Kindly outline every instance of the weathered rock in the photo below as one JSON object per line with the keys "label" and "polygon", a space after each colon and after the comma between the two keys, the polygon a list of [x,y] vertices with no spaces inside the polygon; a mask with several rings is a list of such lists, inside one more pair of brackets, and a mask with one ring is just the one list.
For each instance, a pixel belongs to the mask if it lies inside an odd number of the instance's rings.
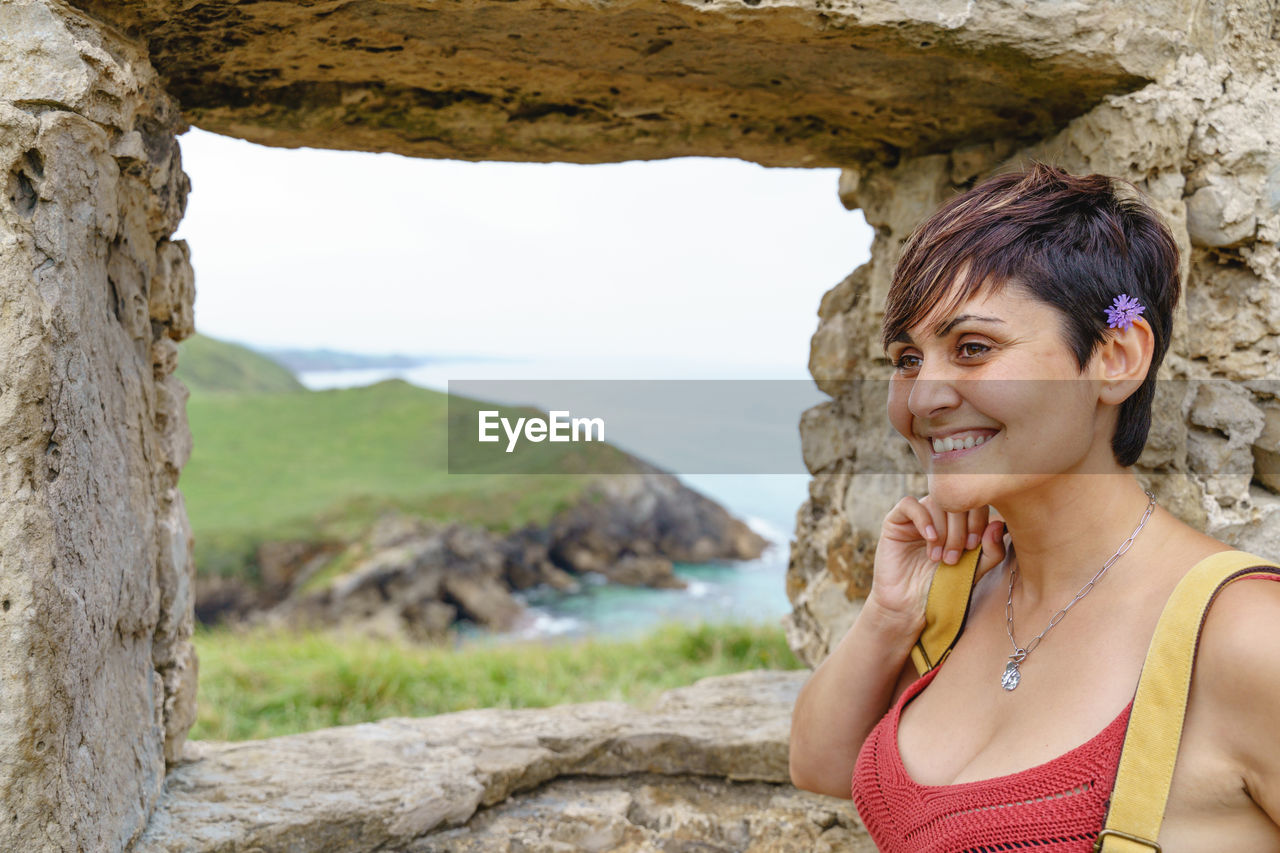
{"label": "weathered rock", "polygon": [[1252,449],[1254,460],[1254,476],[1260,484],[1273,492],[1280,493],[1280,400],[1268,399],[1261,403],[1264,420],[1263,429],[1253,444]]}
{"label": "weathered rock", "polygon": [[[398,718],[252,742],[188,742],[184,762],[169,773],[165,796],[136,851],[302,850],[353,853],[366,850],[692,850],[717,844],[740,850],[870,849],[850,802],[799,791],[790,785],[787,759],[791,708],[808,671],[787,672],[757,671],[706,679],[665,694],[647,711],[623,703],[600,702],[521,710],[482,709],[422,718]],[[533,819],[567,800],[577,805],[548,823]]]}
{"label": "weathered rock", "polygon": [[521,605],[512,598],[506,586],[496,578],[476,578],[458,574],[451,574],[444,577],[441,584],[442,592],[451,600],[456,601],[461,609],[467,616],[485,627],[501,631],[509,628],[522,611]]}
{"label": "weathered rock", "polygon": [[629,555],[644,556],[655,555],[679,562],[756,559],[769,543],[718,504],[684,485],[673,475],[655,472],[599,478],[586,489],[582,501],[556,515],[549,526],[548,549],[552,560],[563,567],[579,571],[600,571]]}
{"label": "weathered rock", "polygon": [[162,89],[144,49],[62,4],[17,0],[0,4],[0,376],[0,448],[0,756],[0,850],[120,850],[141,831],[163,783],[166,759],[176,759],[194,715],[197,661],[192,643],[192,540],[176,478],[192,446],[185,416],[186,390],[171,377],[173,344],[189,334],[194,292],[185,244],[170,239],[184,211],[188,188],[174,135],[185,128],[174,100]]}
{"label": "weathered rock", "polygon": [[318,146],[464,159],[599,162],[691,155],[734,156],[770,165],[833,166],[884,164],[994,138],[1041,139],[1109,94],[1132,91],[1206,36],[1213,13],[1188,0],[1119,5],[918,3],[884,0],[835,5],[808,0],[647,2],[608,10],[565,2],[493,5],[473,1],[440,8],[377,2],[303,4],[263,3],[191,7],[173,0],[77,0],[77,5],[150,42],[152,57],[193,124],[208,130],[280,147]]}
{"label": "weathered rock", "polygon": [[1187,458],[1192,467],[1203,479],[1206,492],[1225,508],[1247,497],[1250,483],[1253,477],[1253,459],[1252,446],[1262,433],[1266,418],[1255,402],[1254,393],[1241,384],[1213,381],[1198,384],[1188,418],[1189,422]]}
{"label": "weathered rock", "polygon": [[268,540],[259,544],[256,550],[256,563],[261,574],[261,584],[276,597],[282,597],[297,584],[319,568],[340,549],[339,543],[315,542],[307,540]]}
{"label": "weathered rock", "polygon": [[505,559],[507,580],[514,590],[526,590],[541,584],[563,591],[579,591],[580,583],[574,576],[552,563],[548,553],[549,531],[535,526],[527,526],[511,533],[501,543]]}
{"label": "weathered rock", "polygon": [[791,853],[796,850],[817,853],[875,853],[876,849],[857,819],[851,804],[781,785],[755,782],[730,782],[712,777],[660,777],[648,773],[600,780],[583,777],[556,780],[477,813],[466,826],[433,833],[394,849],[401,853],[586,853],[590,851],[616,851],[628,853],[709,853],[713,851],[742,851],[746,853]]}
{"label": "weathered rock", "polygon": [[670,560],[661,557],[626,555],[607,568],[604,573],[611,582],[633,586],[647,586],[657,588],[673,588],[682,589],[687,587],[687,582],[673,574],[673,566]]}
{"label": "weathered rock", "polygon": [[251,614],[251,620],[297,625],[324,624],[357,627],[366,622],[374,633],[397,633],[421,641],[447,640],[452,623],[461,616],[500,631],[509,627],[522,609],[505,584],[503,554],[498,537],[483,530],[456,524],[436,524],[390,515],[374,526],[367,547],[373,554],[324,588],[290,596],[266,614]]}
{"label": "weathered rock", "polygon": [[1205,247],[1223,247],[1237,244],[1254,234],[1257,226],[1257,217],[1253,210],[1256,203],[1253,196],[1244,192],[1236,183],[1219,179],[1201,187],[1186,199],[1188,236],[1194,245]]}

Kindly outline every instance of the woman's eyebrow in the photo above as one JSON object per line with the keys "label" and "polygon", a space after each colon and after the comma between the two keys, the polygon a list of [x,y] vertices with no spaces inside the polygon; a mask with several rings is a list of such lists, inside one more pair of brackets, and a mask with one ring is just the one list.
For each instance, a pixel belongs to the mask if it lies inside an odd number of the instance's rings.
{"label": "woman's eyebrow", "polygon": [[[955,326],[964,321],[968,320],[990,322],[1005,324],[1000,318],[988,316],[969,314],[962,314],[955,317],[936,333],[935,337],[940,338],[949,333]],[[907,332],[903,330],[889,342],[892,343],[903,342],[908,343],[915,343]]]}

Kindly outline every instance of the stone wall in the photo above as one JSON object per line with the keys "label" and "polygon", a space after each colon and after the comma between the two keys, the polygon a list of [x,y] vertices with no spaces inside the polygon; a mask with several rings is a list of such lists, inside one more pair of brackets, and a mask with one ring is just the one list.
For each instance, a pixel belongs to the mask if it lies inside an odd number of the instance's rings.
{"label": "stone wall", "polygon": [[187,190],[174,133],[183,125],[176,104],[162,89],[145,56],[131,43],[53,3],[16,1],[0,4],[0,317],[0,445],[0,740],[0,850],[117,850],[141,832],[160,794],[167,759],[176,760],[193,717],[196,677],[192,629],[190,535],[176,477],[190,450],[183,387],[169,375],[176,364],[176,341],[192,332],[193,281],[186,245],[169,240],[183,213]]}
{"label": "stone wall", "polygon": [[1182,251],[1184,289],[1169,351],[1158,375],[1165,382],[1158,388],[1150,440],[1135,470],[1166,508],[1186,522],[1244,550],[1280,557],[1280,374],[1275,369],[1280,340],[1280,23],[1261,3],[1213,5],[1197,52],[1181,56],[1148,85],[1131,93],[1110,96],[1049,138],[1026,148],[1004,138],[904,161],[892,168],[843,169],[839,189],[845,207],[861,209],[875,232],[871,259],[824,295],[811,345],[810,371],[831,400],[806,412],[800,422],[805,460],[814,477],[799,519],[786,582],[794,608],[788,619],[789,642],[803,659],[816,666],[850,626],[870,583],[874,551],[883,517],[904,494],[925,495],[927,483],[914,455],[887,421],[884,379],[892,372],[879,346],[882,308],[900,248],[912,229],[945,200],[997,170],[1036,156],[1077,173],[1104,173],[1127,178],[1145,191],[1170,225]]}

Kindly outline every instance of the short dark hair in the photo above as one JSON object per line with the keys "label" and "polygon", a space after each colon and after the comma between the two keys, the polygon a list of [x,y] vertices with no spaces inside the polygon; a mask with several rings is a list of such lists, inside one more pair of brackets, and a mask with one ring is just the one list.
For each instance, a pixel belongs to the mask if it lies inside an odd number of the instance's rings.
{"label": "short dark hair", "polygon": [[[1154,332],[1154,353],[1144,384],[1121,404],[1111,448],[1121,467],[1136,463],[1149,435],[1157,371],[1170,343],[1172,319],[1180,294],[1180,251],[1168,227],[1133,182],[1101,174],[1078,176],[1036,159],[1023,169],[997,174],[947,201],[913,231],[904,244],[886,299],[881,341],[885,348],[945,302],[945,317],[985,286],[999,290],[1011,282],[1021,285],[1033,297],[1059,311],[1065,340],[1082,372],[1108,332],[1106,310],[1118,294],[1127,293],[1146,306],[1142,315]],[[954,288],[956,274],[968,261],[969,269],[962,286]]]}

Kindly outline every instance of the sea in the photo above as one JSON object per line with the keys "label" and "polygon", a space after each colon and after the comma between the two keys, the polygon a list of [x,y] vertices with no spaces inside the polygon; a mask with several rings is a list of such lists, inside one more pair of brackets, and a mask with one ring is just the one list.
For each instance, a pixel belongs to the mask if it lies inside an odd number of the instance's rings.
{"label": "sea", "polygon": [[[674,573],[688,583],[685,589],[656,589],[587,581],[574,593],[563,592],[542,586],[514,594],[526,606],[523,618],[508,632],[492,632],[462,621],[458,626],[458,646],[568,641],[591,637],[621,639],[641,635],[668,621],[688,624],[729,622],[779,625],[791,608],[785,592],[785,578],[797,512],[808,496],[808,473],[676,473],[684,485],[715,500],[770,543],[756,560],[673,564]],[[414,366],[299,372],[300,382],[312,389],[361,386],[396,377],[425,388],[447,392],[449,381],[479,379],[543,379],[692,378],[720,379],[734,378],[810,380],[802,367],[789,368],[710,364],[698,366],[658,360],[594,359],[586,365],[578,359],[541,358],[519,359],[458,357]],[[780,414],[797,425],[803,409],[827,399],[814,385],[811,392],[787,397],[795,412]],[[799,460],[799,433],[796,429],[793,448],[785,449]],[[625,448],[644,458],[644,448],[633,445]],[[531,401],[549,410],[556,401]],[[794,471],[804,470],[797,460]]]}

